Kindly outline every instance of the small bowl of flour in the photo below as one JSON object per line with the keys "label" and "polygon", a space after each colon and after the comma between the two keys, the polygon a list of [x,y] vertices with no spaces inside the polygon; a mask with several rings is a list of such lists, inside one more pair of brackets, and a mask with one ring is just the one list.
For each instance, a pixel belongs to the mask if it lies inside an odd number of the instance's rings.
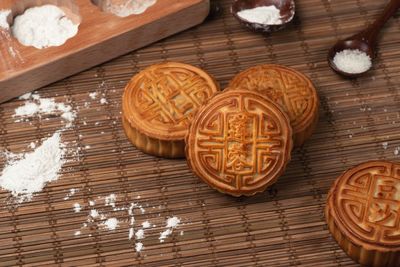
{"label": "small bowl of flour", "polygon": [[268,33],[277,31],[283,29],[286,25],[292,21],[295,14],[295,5],[294,0],[236,0],[231,7],[231,11],[233,15],[241,24],[254,31],[259,32]]}

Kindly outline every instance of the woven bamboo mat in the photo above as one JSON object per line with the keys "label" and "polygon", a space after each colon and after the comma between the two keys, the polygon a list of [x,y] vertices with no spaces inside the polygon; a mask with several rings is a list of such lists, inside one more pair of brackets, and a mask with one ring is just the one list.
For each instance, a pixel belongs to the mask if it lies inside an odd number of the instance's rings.
{"label": "woven bamboo mat", "polygon": [[[400,22],[398,16],[389,23],[382,38],[376,67],[366,77],[351,81],[340,78],[329,69],[326,60],[327,50],[335,41],[356,32],[370,22],[382,9],[384,1],[362,0],[297,0],[297,22],[285,30],[268,37],[251,33],[239,26],[229,12],[229,1],[221,1],[225,10],[222,17],[44,88],[39,91],[40,97],[53,97],[56,101],[69,103],[77,112],[77,118],[73,127],[62,134],[63,139],[79,149],[79,160],[68,163],[58,181],[49,184],[29,202],[16,206],[7,204],[10,194],[5,191],[0,191],[0,266],[266,266],[357,266],[337,245],[328,232],[323,215],[327,191],[336,177],[346,169],[360,162],[375,159],[400,160],[394,151],[400,144]],[[315,82],[321,100],[320,121],[314,136],[301,148],[294,151],[292,160],[285,175],[269,191],[250,198],[234,198],[222,195],[209,188],[190,173],[184,160],[165,160],[143,154],[131,145],[124,136],[120,121],[121,97],[125,85],[132,75],[147,66],[165,60],[181,61],[199,66],[210,72],[224,87],[234,74],[256,64],[274,63],[287,65],[305,73]],[[28,122],[15,123],[14,110],[24,103],[20,99],[0,105],[0,149],[16,152],[26,149],[31,142],[52,134],[60,128],[60,119],[55,117],[48,120],[32,119]],[[104,197],[114,193],[117,197],[116,207],[128,207],[133,201],[145,209],[134,208],[136,226],[147,219],[156,226],[145,231],[142,253],[135,253],[135,238],[128,240],[128,226],[129,216],[127,210],[115,211],[104,205]],[[112,231],[105,230],[94,223],[82,228],[88,217],[90,200],[96,200],[96,208],[105,214],[120,219],[120,227]],[[182,222],[163,243],[158,242],[160,233],[165,230],[165,220],[172,216],[178,216]],[[106,97],[107,105],[89,98],[88,94],[96,91]],[[68,199],[64,200],[71,188],[80,190]],[[73,209],[74,203],[80,203],[83,211],[76,213]],[[0,158],[0,169],[4,164],[4,159]]]}

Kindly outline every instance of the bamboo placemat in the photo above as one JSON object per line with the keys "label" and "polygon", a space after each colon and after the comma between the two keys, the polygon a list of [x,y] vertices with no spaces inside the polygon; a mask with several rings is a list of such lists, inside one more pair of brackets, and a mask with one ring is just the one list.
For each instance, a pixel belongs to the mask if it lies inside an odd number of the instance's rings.
{"label": "bamboo placemat", "polygon": [[[50,184],[30,201],[16,207],[6,204],[10,194],[3,190],[0,194],[0,266],[327,266],[357,266],[337,245],[328,232],[323,213],[327,191],[336,177],[346,169],[361,162],[374,159],[400,160],[394,151],[400,144],[400,51],[398,47],[400,36],[400,22],[398,17],[390,21],[381,40],[377,63],[373,71],[364,77],[353,81],[342,79],[329,69],[326,59],[328,48],[337,40],[350,35],[370,23],[383,8],[383,1],[363,0],[297,0],[297,21],[285,30],[268,36],[252,33],[241,27],[229,13],[229,1],[221,1],[225,10],[222,17],[44,88],[39,91],[40,96],[54,98],[59,102],[67,102],[78,112],[75,126],[63,133],[63,139],[80,148],[79,160],[68,164],[59,180]],[[224,87],[236,72],[258,64],[273,63],[287,65],[307,74],[315,83],[321,100],[320,121],[314,136],[301,148],[294,151],[292,160],[285,175],[269,191],[250,198],[234,198],[223,195],[209,188],[190,173],[184,160],[167,160],[145,155],[132,146],[124,136],[120,121],[121,97],[125,85],[132,75],[147,66],[165,60],[180,61],[202,67],[215,76]],[[73,235],[87,218],[89,200],[107,196],[112,193],[117,194],[117,205],[124,206],[137,201],[146,211],[134,210],[137,223],[149,220],[157,226],[145,232],[144,249],[139,253],[134,252],[135,240],[128,240],[128,227],[124,223],[114,231],[105,231],[94,225],[88,227],[78,236]],[[60,128],[60,118],[15,123],[14,110],[24,103],[20,100],[14,100],[0,105],[0,149],[18,152],[27,147],[31,142],[53,133]],[[163,244],[157,238],[165,228],[165,219],[177,215],[183,222]],[[90,99],[88,94],[95,91],[105,95],[108,104],[103,105]],[[130,219],[126,211],[117,212],[105,210],[122,221]],[[63,199],[72,187],[80,190],[68,200]],[[82,212],[74,213],[73,206],[78,201],[82,206]],[[5,164],[1,158],[0,169]],[[84,107],[89,100],[90,106]]]}

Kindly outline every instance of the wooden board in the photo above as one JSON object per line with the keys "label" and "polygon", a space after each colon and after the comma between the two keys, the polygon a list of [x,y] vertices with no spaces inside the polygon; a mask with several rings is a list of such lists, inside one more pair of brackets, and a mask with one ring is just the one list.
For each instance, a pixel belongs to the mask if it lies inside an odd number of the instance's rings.
{"label": "wooden board", "polygon": [[[0,9],[12,9],[14,17],[30,7],[51,3],[62,7],[73,21],[81,23],[78,34],[61,46],[44,49],[38,49],[21,45],[15,38],[0,33],[0,53],[1,57],[0,66],[0,103],[22,94],[69,76],[73,74],[154,42],[198,24],[202,22],[208,14],[209,6],[209,0],[159,0],[143,14],[121,18],[109,13],[104,12],[89,0],[82,1],[62,0],[34,0],[28,1],[6,0],[0,2]],[[13,52],[8,48],[12,46]]]}
{"label": "wooden board", "polygon": [[[232,0],[222,0],[224,11],[223,16],[151,45],[43,88],[37,92],[43,97],[70,104],[77,112],[76,124],[69,130],[62,133],[62,138],[73,147],[80,148],[80,159],[68,164],[59,180],[50,184],[31,201],[14,208],[8,205],[9,192],[0,189],[0,266],[83,267],[105,267],[128,266],[155,267],[255,266],[280,267],[294,266],[321,267],[358,266],[341,250],[328,232],[324,217],[326,195],[334,180],[346,169],[364,161],[378,159],[400,161],[395,149],[400,146],[400,20],[398,16],[389,22],[380,41],[377,63],[369,74],[357,80],[345,80],[331,71],[326,60],[329,47],[339,39],[351,35],[373,20],[382,9],[385,1],[367,0],[297,0],[296,4],[298,20],[286,29],[269,36],[252,33],[240,26],[228,11]],[[145,155],[132,146],[125,136],[121,124],[121,97],[126,84],[134,74],[152,64],[164,61],[180,61],[201,67],[211,74],[225,87],[236,73],[257,64],[272,63],[287,65],[308,75],[314,82],[321,100],[320,119],[313,137],[301,148],[295,150],[287,170],[274,187],[254,197],[237,199],[223,195],[211,189],[191,174],[184,160],[167,160]],[[60,128],[62,121],[58,116],[35,117],[26,122],[15,123],[14,111],[25,102],[15,99],[0,105],[0,151],[6,149],[16,153],[26,150],[30,143],[53,133]],[[122,224],[113,232],[93,226],[81,230],[82,224],[87,220],[89,200],[97,199],[95,208],[123,221],[129,219],[128,214],[115,212],[109,207],[105,207],[103,198],[112,193],[117,194],[117,207],[135,202],[145,206],[146,212],[135,209],[136,227],[147,219],[158,226],[145,232],[144,248],[141,254],[135,252],[135,240],[129,240],[127,224]],[[161,232],[165,230],[165,219],[177,215],[183,222],[163,244],[158,241]],[[71,188],[80,189],[72,198],[64,200]],[[74,203],[82,204],[82,211],[76,214],[73,208]],[[96,91],[100,96],[93,101],[88,95]],[[107,99],[107,104],[100,104],[100,97]],[[0,171],[5,162],[0,156]],[[73,235],[78,230],[82,231],[80,236]]]}

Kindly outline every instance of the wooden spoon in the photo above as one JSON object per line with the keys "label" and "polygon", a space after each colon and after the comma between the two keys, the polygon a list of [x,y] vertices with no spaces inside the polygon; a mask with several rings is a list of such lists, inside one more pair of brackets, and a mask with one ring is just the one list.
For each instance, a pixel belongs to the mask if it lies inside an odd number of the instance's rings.
{"label": "wooden spoon", "polygon": [[337,53],[347,49],[351,50],[355,50],[357,49],[366,53],[373,61],[376,57],[376,51],[378,35],[387,21],[394,15],[400,7],[400,0],[391,0],[386,7],[381,15],[370,25],[364,30],[359,33],[352,36],[344,40],[338,41],[330,50],[328,54],[328,61],[330,66],[334,71],[343,76],[351,78],[355,78],[369,71],[369,69],[363,72],[359,73],[348,73],[341,70],[334,64],[334,58]]}

